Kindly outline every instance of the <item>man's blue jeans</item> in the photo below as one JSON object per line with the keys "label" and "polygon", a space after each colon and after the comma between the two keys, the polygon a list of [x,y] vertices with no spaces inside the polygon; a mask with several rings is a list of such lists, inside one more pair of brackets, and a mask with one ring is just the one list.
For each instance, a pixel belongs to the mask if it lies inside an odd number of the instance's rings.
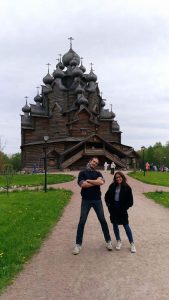
{"label": "man's blue jeans", "polygon": [[101,200],[82,200],[81,207],[81,211],[80,218],[77,230],[76,243],[77,244],[82,245],[83,238],[84,228],[89,212],[92,207],[95,211],[99,221],[101,225],[105,240],[107,242],[111,240],[107,223],[105,219],[102,202]]}

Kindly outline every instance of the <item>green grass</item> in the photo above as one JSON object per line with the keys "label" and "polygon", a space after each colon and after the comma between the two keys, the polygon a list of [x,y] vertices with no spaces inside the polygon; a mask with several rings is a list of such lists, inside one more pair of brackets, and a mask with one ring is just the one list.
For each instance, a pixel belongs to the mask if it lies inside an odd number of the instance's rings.
{"label": "green grass", "polygon": [[[128,173],[128,175],[136,179],[145,183],[150,184],[162,186],[169,186],[169,173],[167,172],[146,172],[144,177],[144,173],[142,172],[132,172]],[[157,192],[152,192],[144,193],[144,194],[147,198],[151,199],[157,203],[169,208],[169,192],[155,191]]]}
{"label": "green grass", "polygon": [[17,273],[22,270],[23,265],[33,254],[36,250],[40,248],[41,243],[48,234],[59,219],[73,192],[61,189],[57,190],[48,190],[47,194],[42,191],[34,191],[12,192],[7,197],[6,193],[0,193],[0,291],[9,284]]}
{"label": "green grass", "polygon": [[169,172],[152,172],[150,171],[145,173],[145,177],[143,172],[132,172],[127,174],[132,177],[145,183],[150,184],[164,186],[169,186]]}
{"label": "green grass", "polygon": [[169,208],[169,192],[164,192],[160,191],[162,192],[152,192],[144,193],[144,195],[148,198],[153,200],[157,203],[162,205],[168,208]]}
{"label": "green grass", "polygon": [[[18,174],[13,176],[11,183],[12,186],[33,186],[44,185],[44,174],[21,174],[23,175]],[[60,183],[70,181],[72,181],[75,177],[71,175],[65,174],[47,174],[47,183],[50,184]],[[5,176],[0,175],[0,187],[4,187],[6,185],[6,181]]]}

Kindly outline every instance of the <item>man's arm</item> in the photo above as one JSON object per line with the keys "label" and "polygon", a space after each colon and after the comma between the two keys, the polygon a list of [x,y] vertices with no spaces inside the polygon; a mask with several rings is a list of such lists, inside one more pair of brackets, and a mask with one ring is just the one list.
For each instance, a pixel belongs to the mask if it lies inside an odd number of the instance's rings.
{"label": "man's arm", "polygon": [[99,177],[95,180],[88,179],[85,181],[89,184],[91,184],[91,186],[96,185],[100,186],[104,184],[105,183],[105,179],[104,181],[103,177]]}
{"label": "man's arm", "polygon": [[80,187],[83,188],[89,188],[94,186],[95,185],[100,186],[104,184],[105,182],[103,178],[102,177],[98,177],[96,180],[92,180],[88,179],[84,181],[79,182]]}
{"label": "man's arm", "polygon": [[87,180],[84,181],[80,182],[79,184],[81,188],[89,188],[93,186],[94,185],[88,182],[87,181]]}

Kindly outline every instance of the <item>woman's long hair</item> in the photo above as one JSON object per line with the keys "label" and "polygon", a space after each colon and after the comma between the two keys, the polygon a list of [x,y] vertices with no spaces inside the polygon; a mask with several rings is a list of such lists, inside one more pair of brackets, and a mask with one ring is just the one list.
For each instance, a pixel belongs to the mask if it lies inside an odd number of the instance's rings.
{"label": "woman's long hair", "polygon": [[127,185],[127,180],[125,176],[121,171],[117,171],[114,176],[114,179],[113,180],[115,185],[117,185],[116,175],[117,176],[118,175],[122,177],[122,185]]}

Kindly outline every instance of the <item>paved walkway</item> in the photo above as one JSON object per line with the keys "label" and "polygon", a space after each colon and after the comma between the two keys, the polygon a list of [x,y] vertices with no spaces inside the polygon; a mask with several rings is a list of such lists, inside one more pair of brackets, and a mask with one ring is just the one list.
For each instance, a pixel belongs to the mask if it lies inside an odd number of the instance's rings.
{"label": "paved walkway", "polygon": [[[94,212],[90,212],[85,231],[83,248],[80,254],[76,256],[72,255],[73,243],[75,239],[76,229],[79,216],[80,204],[79,194],[80,188],[76,185],[76,181],[64,184],[56,185],[60,187],[66,187],[73,190],[74,194],[70,203],[66,208],[62,218],[54,229],[49,238],[45,240],[39,252],[25,266],[23,272],[21,272],[12,285],[8,287],[0,299],[5,300],[67,300],[124,300],[128,299],[133,300],[169,300],[169,210],[164,208],[150,200],[146,199],[142,193],[146,191],[159,190],[169,190],[169,188],[158,187],[144,184],[128,177],[129,183],[133,189],[135,202],[134,206],[129,210],[130,222],[134,237],[137,250],[136,255],[129,252],[129,244],[121,227],[123,245],[121,251],[115,251],[110,252],[106,250],[100,226]],[[106,183],[102,188],[103,196],[112,179],[111,175],[106,173]],[[107,211],[105,206],[105,211],[114,244],[115,244],[112,228]]]}

